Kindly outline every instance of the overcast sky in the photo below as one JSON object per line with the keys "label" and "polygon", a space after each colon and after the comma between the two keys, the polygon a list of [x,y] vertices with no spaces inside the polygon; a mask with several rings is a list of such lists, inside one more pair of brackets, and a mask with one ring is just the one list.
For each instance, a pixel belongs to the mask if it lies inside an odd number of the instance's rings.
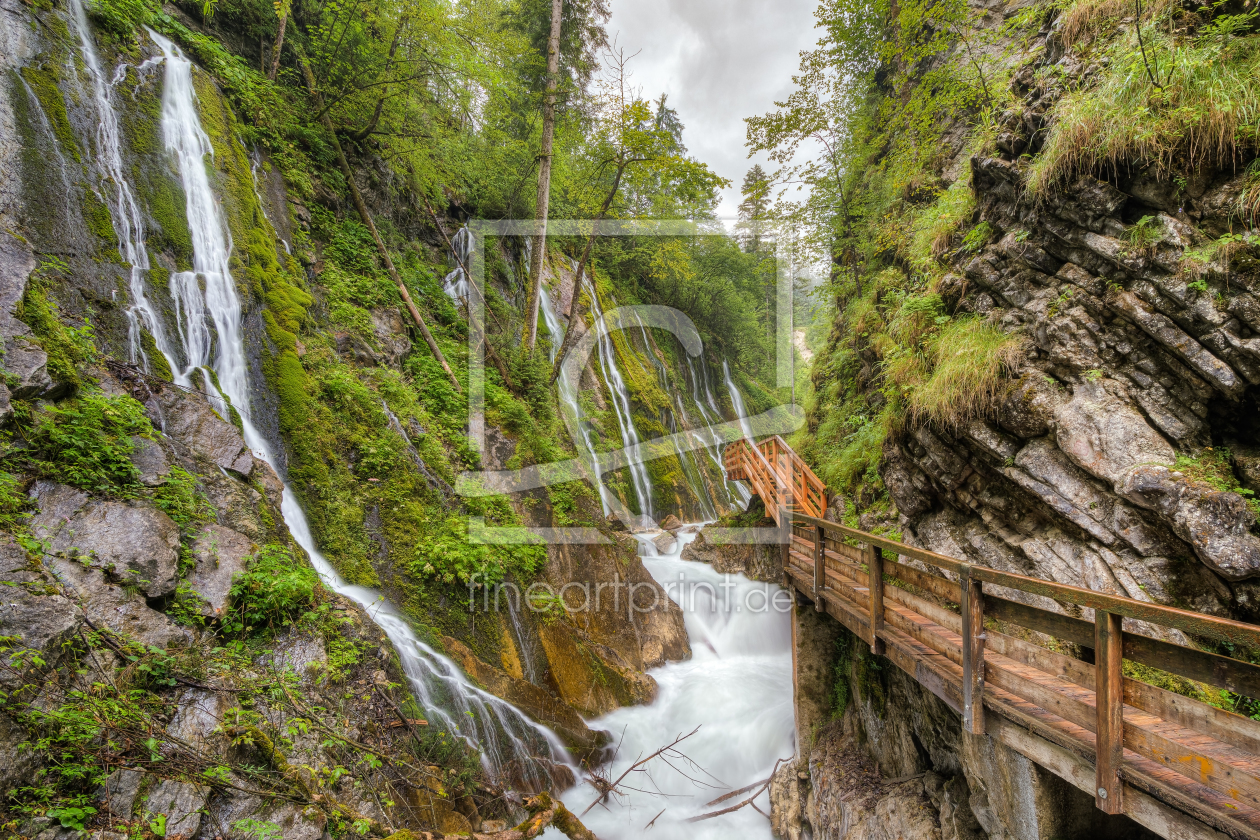
{"label": "overcast sky", "polygon": [[631,63],[632,82],[642,86],[644,95],[652,100],[664,92],[685,126],[684,141],[691,154],[734,183],[723,195],[719,215],[734,218],[740,199],[739,187],[746,172],[757,161],[769,172],[775,168],[761,155],[748,159],[744,118],[772,111],[774,101],[784,99],[792,88],[791,75],[798,70],[800,50],[811,48],[818,38],[813,15],[817,0],[611,0],[612,15],[606,30],[628,54],[642,50]]}

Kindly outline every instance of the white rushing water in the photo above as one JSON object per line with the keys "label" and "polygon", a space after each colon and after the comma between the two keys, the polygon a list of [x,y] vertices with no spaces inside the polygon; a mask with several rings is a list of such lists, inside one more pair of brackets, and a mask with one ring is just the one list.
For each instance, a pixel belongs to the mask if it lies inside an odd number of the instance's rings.
{"label": "white rushing water", "polygon": [[458,303],[467,299],[470,288],[469,280],[464,269],[468,264],[472,252],[473,238],[467,227],[463,227],[456,233],[451,242],[454,251],[452,255],[456,262],[456,267],[444,277],[443,287],[445,292],[454,302]]}
{"label": "white rushing water", "polygon": [[[256,455],[274,466],[276,457],[252,420],[239,297],[228,263],[232,245],[217,199],[208,179],[206,161],[214,152],[199,120],[189,61],[171,41],[149,32],[164,55],[166,67],[162,114],[162,131],[167,150],[172,154],[186,194],[187,212],[194,249],[194,270],[171,281],[180,319],[179,332],[188,364],[181,369],[170,359],[181,380],[191,383],[194,370],[208,367],[216,373],[220,390],[240,414],[246,443]],[[361,604],[393,642],[414,694],[434,722],[463,737],[480,749],[485,768],[499,784],[533,790],[550,787],[553,778],[577,771],[563,746],[551,731],[531,721],[515,707],[473,686],[453,662],[420,641],[404,617],[376,591],[346,583],[318,550],[303,511],[290,486],[285,483],[281,514],[294,539],[309,555],[313,566],[331,589]]]}
{"label": "white rushing water", "polygon": [[129,290],[132,302],[126,311],[129,327],[129,361],[149,372],[149,360],[141,342],[141,330],[148,330],[159,350],[170,359],[174,354],[161,322],[148,296],[144,279],[151,266],[144,239],[144,220],[122,160],[121,133],[117,113],[112,101],[114,89],[125,77],[128,65],[120,65],[113,78],[108,80],[98,57],[82,0],[69,0],[70,21],[79,40],[83,64],[87,72],[99,122],[96,135],[95,163],[103,189],[113,192],[104,197],[110,210],[121,257],[130,267]]}
{"label": "white rushing water", "polygon": [[[705,564],[680,560],[681,549],[695,536],[683,536],[669,555],[659,556],[646,538],[642,539],[645,567],[682,609],[692,649],[691,660],[668,664],[650,672],[659,685],[658,698],[650,705],[621,708],[591,722],[592,726],[609,730],[621,743],[617,758],[604,770],[614,780],[639,759],[699,726],[699,731],[677,747],[691,762],[654,760],[624,782],[634,790],[590,811],[582,821],[603,840],[651,837],[663,840],[754,840],[771,837],[768,819],[750,806],[712,819],[690,824],[685,819],[739,803],[747,794],[708,808],[705,804],[724,794],[768,778],[778,759],[790,759],[794,753],[789,594],[776,585],[755,582],[739,575],[722,575]],[[596,790],[584,782],[562,795],[567,807],[578,814],[597,798]],[[768,813],[768,794],[762,792],[754,802]],[[645,827],[660,813],[651,829]]]}

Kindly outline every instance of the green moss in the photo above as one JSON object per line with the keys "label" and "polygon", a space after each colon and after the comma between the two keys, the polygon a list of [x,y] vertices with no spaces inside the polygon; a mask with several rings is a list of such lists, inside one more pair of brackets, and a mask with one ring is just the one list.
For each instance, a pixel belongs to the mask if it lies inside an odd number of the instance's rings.
{"label": "green moss", "polygon": [[59,87],[60,80],[55,71],[47,66],[36,67],[28,66],[20,69],[21,75],[37,98],[54,135],[63,152],[78,162],[82,162],[81,152],[70,124],[65,102]]}
{"label": "green moss", "polygon": [[179,271],[192,270],[193,248],[186,213],[186,199],[181,185],[171,177],[159,177],[148,183],[148,188],[142,192],[150,214],[157,227],[150,238],[150,245],[159,250],[170,252]]}
{"label": "green moss", "polygon": [[141,346],[149,362],[150,369],[153,374],[166,381],[174,382],[173,372],[166,357],[159,349],[153,336],[146,330],[142,329],[140,337]]}
{"label": "green moss", "polygon": [[90,190],[85,189],[83,213],[85,222],[89,231],[99,238],[112,245],[117,242],[117,236],[109,207],[103,202]]}
{"label": "green moss", "polygon": [[91,327],[87,323],[78,328],[68,327],[59,319],[55,303],[49,296],[49,289],[53,282],[62,278],[69,269],[63,262],[55,258],[46,258],[31,276],[24,294],[15,311],[16,317],[30,327],[36,341],[47,355],[47,369],[53,381],[76,387],[81,383],[78,367],[95,357]]}

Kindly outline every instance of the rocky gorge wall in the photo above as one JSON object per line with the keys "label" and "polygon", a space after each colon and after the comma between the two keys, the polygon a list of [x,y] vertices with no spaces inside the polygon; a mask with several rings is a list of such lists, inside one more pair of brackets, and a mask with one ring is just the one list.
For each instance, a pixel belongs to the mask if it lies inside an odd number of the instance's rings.
{"label": "rocky gorge wall", "polygon": [[[912,418],[886,438],[877,462],[884,505],[869,488],[856,498],[863,528],[895,533],[912,545],[997,569],[1245,621],[1256,621],[1260,580],[1259,474],[1260,290],[1254,255],[1254,220],[1244,201],[1254,149],[1239,147],[1232,158],[1149,161],[1137,155],[1048,182],[1038,173],[1059,125],[1118,60],[1107,44],[1133,35],[1133,18],[1116,12],[1094,39],[1067,30],[1085,6],[1060,11],[1031,4],[967,4],[968,35],[987,45],[988,68],[1007,62],[1010,97],[995,111],[988,143],[974,140],[957,117],[930,172],[943,192],[960,183],[975,199],[957,234],[934,247],[939,262],[931,288],[942,301],[937,322],[972,316],[1018,340],[991,405],[955,424]],[[862,652],[860,641],[804,606],[797,609],[798,763],[780,770],[772,789],[777,837],[962,838],[1146,837],[1126,820],[1107,820],[1081,794],[1005,747],[962,733],[953,714],[889,663]],[[856,392],[873,413],[888,403],[887,360],[873,341],[861,344],[839,318],[827,352],[856,351]],[[1126,663],[1126,674],[1251,715],[1251,701]],[[1216,649],[1179,632],[1126,621],[1127,630]],[[884,321],[893,321],[898,299],[868,276]],[[997,28],[1019,14],[1038,22],[1013,42]],[[1062,604],[1005,590],[1001,596],[1061,612]],[[923,63],[923,76],[966,53],[959,51]],[[820,393],[837,375],[819,364],[813,379]],[[934,205],[911,196],[906,203],[930,214]],[[811,423],[817,425],[830,406],[820,402]],[[893,259],[898,276],[913,269]]]}

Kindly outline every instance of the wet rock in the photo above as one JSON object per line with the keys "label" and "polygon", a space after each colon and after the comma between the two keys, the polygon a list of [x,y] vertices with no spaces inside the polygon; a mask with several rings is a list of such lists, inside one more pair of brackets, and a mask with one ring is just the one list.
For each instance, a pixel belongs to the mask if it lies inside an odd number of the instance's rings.
{"label": "wet rock", "polygon": [[903,449],[895,444],[890,444],[885,447],[881,476],[898,510],[907,517],[915,517],[931,510],[934,492],[929,480],[907,455]]}
{"label": "wet rock", "polygon": [[386,308],[375,308],[370,311],[373,335],[379,347],[381,360],[387,365],[394,367],[398,366],[403,358],[411,351],[411,345],[406,324],[396,307]]}
{"label": "wet rock", "polygon": [[1084,382],[1078,385],[1071,401],[1059,407],[1055,414],[1056,434],[1059,446],[1073,462],[1088,472],[1117,486],[1123,482],[1129,470],[1139,464],[1173,464],[1176,455],[1166,440],[1146,423],[1142,415],[1129,403],[1115,395],[1123,392],[1123,386],[1113,381],[1104,380],[1097,382]]}
{"label": "wet rock", "polygon": [[565,744],[576,751],[592,756],[598,755],[610,738],[607,732],[590,729],[580,715],[567,705],[554,698],[546,691],[526,681],[513,678],[505,672],[480,660],[462,642],[444,636],[443,642],[448,654],[453,657],[465,673],[494,695],[515,705],[536,721],[552,728]]}
{"label": "wet rock", "polygon": [[38,561],[33,559],[10,535],[0,533],[0,584],[21,583],[29,583],[43,579]]}
{"label": "wet rock", "polygon": [[1255,520],[1244,499],[1236,493],[1224,492],[1193,483],[1184,476],[1163,466],[1145,465],[1134,468],[1117,491],[1135,504],[1156,511],[1164,521],[1168,522],[1176,534],[1190,544],[1201,560],[1229,580],[1240,580],[1260,574],[1260,541],[1250,530]]}
{"label": "wet rock", "polygon": [[131,437],[133,448],[130,459],[140,473],[140,482],[149,487],[156,487],[162,484],[169,473],[170,467],[165,454],[160,445],[153,441],[140,436]]}
{"label": "wet rock", "polygon": [[683,524],[675,514],[668,514],[660,524],[661,528],[667,531],[676,531],[681,528]]}
{"label": "wet rock", "polygon": [[627,530],[626,524],[614,513],[609,513],[606,519],[606,524],[612,531],[619,532],[623,532]]}
{"label": "wet rock", "polygon": [[671,554],[675,549],[677,542],[676,537],[667,531],[658,535],[652,539],[652,543],[659,555],[666,555]]}
{"label": "wet rock", "polygon": [[1111,299],[1115,308],[1153,339],[1179,357],[1214,387],[1230,397],[1237,397],[1247,385],[1225,362],[1217,358],[1165,316],[1152,311],[1131,292],[1120,292]]}
{"label": "wet rock", "polygon": [[145,778],[145,774],[134,770],[119,769],[107,776],[96,794],[97,801],[104,803],[110,813],[116,817],[125,820],[132,819],[135,802],[139,795],[140,787]]}
{"label": "wet rock", "polygon": [[255,549],[254,543],[246,536],[223,526],[211,524],[199,533],[191,549],[195,565],[188,579],[190,585],[206,602],[202,612],[209,617],[219,617],[227,604],[233,576],[246,569],[247,559]]}
{"label": "wet rock", "polygon": [[486,446],[483,458],[483,462],[486,469],[495,470],[503,470],[516,451],[516,442],[504,435],[497,427],[486,426]]}
{"label": "wet rock", "polygon": [[185,446],[194,453],[210,461],[222,469],[233,471],[243,476],[249,476],[254,466],[254,460],[238,429],[218,414],[204,398],[173,387],[165,387],[157,395],[162,411],[160,422],[165,433]]}
{"label": "wet rock", "polygon": [[681,552],[680,559],[709,564],[717,571],[726,574],[742,574],[751,579],[778,584],[782,583],[783,577],[782,555],[779,544],[718,544],[711,541],[702,530]]}
{"label": "wet rock", "polygon": [[0,427],[6,426],[12,418],[13,414],[10,391],[4,382],[0,380]]}
{"label": "wet rock", "polygon": [[802,840],[807,829],[804,823],[808,786],[805,782],[808,778],[808,772],[799,772],[795,762],[788,762],[779,766],[773,775],[769,789],[771,831],[774,837],[784,840]]}
{"label": "wet rock", "polygon": [[[179,528],[169,517],[150,503],[141,501],[123,502],[88,500],[72,513],[66,512],[83,494],[46,482],[38,482],[33,495],[41,502],[41,511],[31,519],[32,531],[48,542],[48,551],[56,554],[81,557],[87,562],[140,587],[149,598],[171,595],[175,591],[179,543]],[[44,505],[45,494],[50,502]]]}
{"label": "wet rock", "polygon": [[174,840],[188,840],[196,835],[202,820],[202,812],[210,795],[210,787],[171,780],[163,780],[147,795],[144,809],[151,814],[162,814],[166,816],[165,837]]}
{"label": "wet rock", "polygon": [[24,336],[12,336],[5,341],[3,363],[5,372],[12,380],[11,394],[13,398],[24,399],[55,398],[66,390],[64,385],[53,381],[47,369],[47,355],[32,339]]}
{"label": "wet rock", "polygon": [[55,557],[49,563],[54,573],[74,597],[90,621],[97,627],[103,627],[146,645],[165,649],[188,644],[191,639],[189,631],[177,625],[165,615],[149,607],[141,594],[109,582],[102,571],[67,558]]}
{"label": "wet rock", "polygon": [[[222,794],[211,797],[206,808],[206,822],[212,826],[230,826],[243,819],[249,819],[275,824],[284,840],[321,840],[325,835],[326,817],[316,808],[303,809],[291,803],[270,800],[241,791],[229,790]],[[249,785],[247,781],[233,778],[233,782],[243,787]]]}

